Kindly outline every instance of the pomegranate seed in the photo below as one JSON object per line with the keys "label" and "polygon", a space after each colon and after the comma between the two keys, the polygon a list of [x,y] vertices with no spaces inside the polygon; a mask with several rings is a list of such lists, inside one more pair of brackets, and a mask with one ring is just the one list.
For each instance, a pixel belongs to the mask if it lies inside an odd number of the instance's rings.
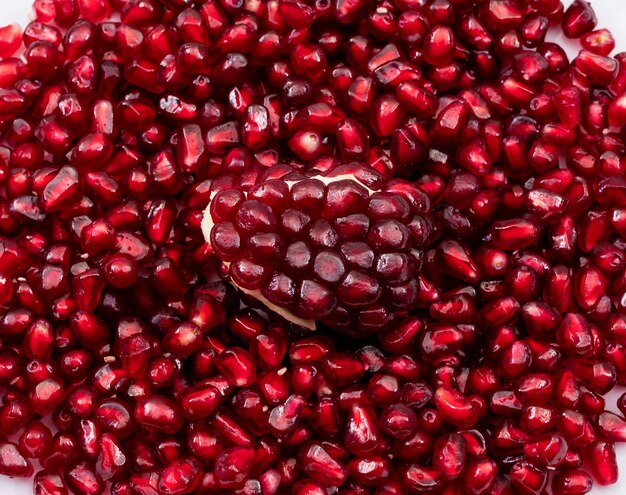
{"label": "pomegranate seed", "polygon": [[433,457],[433,467],[441,473],[446,479],[456,479],[464,472],[467,442],[463,437],[457,434],[451,434],[439,438],[435,443]]}
{"label": "pomegranate seed", "polygon": [[434,396],[434,403],[438,410],[446,420],[453,424],[462,428],[468,428],[474,425],[478,418],[478,412],[475,408],[474,404],[460,393],[451,389],[446,389],[442,387],[437,390]]}
{"label": "pomegranate seed", "polygon": [[603,412],[597,419],[598,428],[602,434],[604,436],[614,441],[621,441],[625,432],[626,421],[614,414],[607,412]]}
{"label": "pomegranate seed", "polygon": [[118,479],[123,476],[128,466],[128,460],[118,441],[115,436],[109,433],[105,433],[100,438],[100,450],[95,467],[95,472],[98,478],[104,481]]}
{"label": "pomegranate seed", "polygon": [[67,467],[65,476],[69,487],[76,493],[94,495],[102,490],[103,484],[96,477],[93,469],[87,461],[83,461]]}
{"label": "pomegranate seed", "polygon": [[435,469],[426,467],[419,466],[415,464],[410,464],[403,476],[404,484],[408,486],[413,491],[417,493],[432,492],[439,490],[443,487],[444,481],[440,474]]}
{"label": "pomegranate seed", "polygon": [[592,80],[602,84],[610,84],[613,80],[617,72],[618,66],[617,62],[613,59],[594,54],[583,49],[575,60],[576,66],[586,75]]}
{"label": "pomegranate seed", "polygon": [[423,55],[425,60],[430,64],[437,66],[444,66],[451,62],[454,56],[455,50],[455,45],[454,34],[451,29],[441,26],[437,26],[428,33],[424,41]]}
{"label": "pomegranate seed", "polygon": [[608,56],[615,46],[615,41],[611,32],[606,29],[597,29],[599,30],[592,31],[584,35],[581,39],[581,43],[584,48],[596,54],[603,56]]}
{"label": "pomegranate seed", "polygon": [[595,480],[601,485],[610,485],[616,483],[618,475],[618,470],[614,445],[611,442],[597,441],[584,449],[583,454],[586,464]]}
{"label": "pomegranate seed", "polygon": [[202,471],[202,467],[199,461],[194,458],[190,457],[178,460],[166,467],[161,474],[158,487],[162,493],[173,494],[181,494],[193,492],[200,482]]}
{"label": "pomegranate seed", "polygon": [[62,476],[54,472],[43,470],[35,475],[33,486],[33,490],[36,495],[54,494],[63,495],[68,493],[68,488]]}
{"label": "pomegranate seed", "polygon": [[573,38],[579,38],[594,28],[597,22],[595,14],[590,4],[583,0],[576,0],[567,9],[561,21],[564,34],[568,37]]}
{"label": "pomegranate seed", "polygon": [[461,482],[466,492],[473,494],[487,493],[492,489],[491,493],[495,493],[496,478],[498,470],[497,466],[494,461],[483,457],[479,457],[469,460],[461,478]]}
{"label": "pomegranate seed", "polygon": [[224,450],[218,457],[215,464],[215,472],[217,485],[223,488],[234,488],[241,487],[248,477],[254,452],[252,449],[237,447],[236,448]]}
{"label": "pomegranate seed", "polygon": [[0,473],[6,476],[17,477],[30,477],[33,472],[33,468],[31,464],[22,454],[16,445],[5,441],[0,444]]}
{"label": "pomegranate seed", "polygon": [[510,472],[510,476],[513,487],[522,493],[526,493],[530,494],[535,493],[541,493],[546,486],[548,477],[546,471],[541,469],[526,461],[519,461],[513,465]]}
{"label": "pomegranate seed", "polygon": [[552,490],[558,490],[562,493],[567,494],[584,494],[589,492],[592,488],[593,482],[590,476],[585,471],[579,470],[573,470],[569,471],[566,471],[559,473],[553,478],[552,485]]}
{"label": "pomegranate seed", "polygon": [[143,399],[137,404],[134,415],[137,422],[142,426],[157,431],[161,431],[172,434],[176,432],[182,427],[183,421],[182,416],[177,406],[170,400],[156,395],[146,399]]}
{"label": "pomegranate seed", "polygon": [[0,44],[0,57],[6,59],[14,54],[19,48],[22,42],[22,29],[19,25],[13,24],[8,25],[0,28],[0,38],[2,41]]}
{"label": "pomegranate seed", "polygon": [[41,459],[51,453],[53,439],[52,434],[48,428],[41,422],[33,422],[27,426],[20,436],[19,440],[19,444],[21,451],[28,458],[32,458]]}
{"label": "pomegranate seed", "polygon": [[548,467],[553,467],[559,465],[563,460],[567,452],[568,446],[564,437],[558,434],[546,435],[532,440],[524,445],[524,455],[529,459],[540,465]]}

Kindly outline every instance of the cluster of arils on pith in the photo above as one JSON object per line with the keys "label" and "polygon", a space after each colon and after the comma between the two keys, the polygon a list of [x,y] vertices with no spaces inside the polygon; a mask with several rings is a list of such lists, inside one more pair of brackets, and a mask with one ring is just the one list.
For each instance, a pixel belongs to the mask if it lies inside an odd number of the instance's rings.
{"label": "cluster of arils on pith", "polygon": [[416,306],[419,296],[419,275],[423,258],[422,248],[427,245],[432,229],[430,222],[424,215],[430,211],[430,198],[411,182],[399,179],[383,183],[382,177],[375,171],[356,164],[336,168],[330,173],[308,177],[283,167],[270,168],[257,184],[244,193],[236,188],[217,192],[207,209],[204,233],[218,257],[228,265],[227,272],[235,285],[295,323],[314,329],[316,320],[335,330],[361,337],[389,328]]}

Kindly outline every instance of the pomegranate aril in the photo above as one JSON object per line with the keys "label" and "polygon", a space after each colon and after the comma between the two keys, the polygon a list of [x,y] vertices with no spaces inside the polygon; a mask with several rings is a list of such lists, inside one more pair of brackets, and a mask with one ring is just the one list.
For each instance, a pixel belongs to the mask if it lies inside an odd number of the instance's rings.
{"label": "pomegranate aril", "polygon": [[512,467],[510,473],[511,482],[513,487],[519,491],[519,493],[531,495],[541,493],[546,487],[548,476],[546,471],[536,467],[528,461],[518,461]]}
{"label": "pomegranate aril", "polygon": [[568,495],[573,494],[578,494],[582,495],[591,491],[593,482],[590,476],[584,470],[572,470],[570,471],[566,471],[556,474],[552,481],[552,490]]}
{"label": "pomegranate aril", "polygon": [[244,484],[249,474],[254,453],[253,449],[236,447],[234,448],[225,450],[221,453],[216,460],[214,472],[218,486],[222,488],[239,488]]}
{"label": "pomegranate aril", "polygon": [[166,467],[163,471],[158,485],[160,492],[167,494],[181,494],[193,492],[199,484],[202,473],[202,466],[198,460],[192,457],[180,459]]}
{"label": "pomegranate aril", "polygon": [[586,466],[597,483],[601,485],[610,485],[616,483],[618,476],[618,468],[616,460],[615,447],[613,443],[602,441],[597,441],[584,448],[583,455]]}
{"label": "pomegranate aril", "polygon": [[51,452],[53,439],[50,431],[42,422],[34,422],[27,426],[20,436],[19,442],[20,448],[24,455],[29,458],[34,458],[41,459],[46,456]]}
{"label": "pomegranate aril", "polygon": [[576,0],[567,9],[561,21],[564,34],[568,37],[573,38],[579,38],[594,28],[597,22],[595,14],[590,4],[584,0]]}
{"label": "pomegranate aril", "polygon": [[66,469],[65,478],[70,489],[76,493],[83,495],[94,495],[101,492],[104,485],[96,477],[93,469],[87,461],[83,461],[70,466]]}
{"label": "pomegranate aril", "polygon": [[466,440],[461,436],[457,434],[451,434],[440,438],[435,442],[433,458],[433,467],[439,471],[446,479],[456,479],[463,473],[465,465],[465,460],[467,444]]}
{"label": "pomegranate aril", "polygon": [[473,403],[466,397],[464,397],[461,393],[451,389],[446,389],[442,387],[437,390],[434,397],[434,402],[438,410],[446,420],[457,426],[464,428],[468,428],[472,426],[477,422],[479,413]]}
{"label": "pomegranate aril", "polygon": [[592,52],[602,56],[608,56],[615,46],[615,41],[611,32],[606,29],[597,29],[599,30],[592,31],[584,35],[581,39],[581,43],[584,48]]}
{"label": "pomegranate aril", "polygon": [[302,447],[298,453],[298,457],[302,462],[304,472],[315,481],[322,483],[328,486],[339,486],[346,480],[348,473],[347,468],[332,458],[321,444],[312,443]]}
{"label": "pomegranate aril", "polygon": [[33,490],[36,495],[68,495],[68,488],[62,476],[56,472],[43,470],[36,474],[33,483]]}
{"label": "pomegranate aril", "polygon": [[119,442],[116,437],[109,433],[105,433],[100,438],[99,442],[100,446],[100,451],[95,466],[95,472],[97,477],[103,481],[109,481],[118,479],[122,477],[129,466],[129,461]]}
{"label": "pomegranate aril", "polygon": [[30,477],[33,473],[33,468],[31,464],[21,453],[17,445],[11,443],[4,440],[0,445],[0,472],[2,475],[14,477]]}
{"label": "pomegranate aril", "polygon": [[524,446],[524,451],[525,457],[541,466],[552,467],[558,466],[563,460],[567,452],[568,446],[565,438],[558,434],[548,435],[529,440]]}
{"label": "pomegranate aril", "polygon": [[498,468],[493,460],[483,457],[478,457],[468,461],[467,465],[461,478],[461,482],[464,490],[467,494],[478,495],[484,493],[495,493],[496,477],[498,473]]}
{"label": "pomegranate aril", "polygon": [[0,39],[2,40],[0,44],[0,57],[6,59],[14,54],[19,48],[22,42],[22,29],[19,25],[13,24],[0,27]]}
{"label": "pomegranate aril", "polygon": [[227,350],[220,354],[216,363],[217,368],[229,379],[234,386],[239,387],[246,387],[252,384],[256,375],[256,367],[249,353],[243,349],[239,348],[233,348]]}
{"label": "pomegranate aril", "polygon": [[421,493],[435,492],[443,487],[444,481],[440,474],[433,468],[419,466],[415,464],[410,464],[404,473],[403,478],[404,483],[412,492]]}
{"label": "pomegranate aril", "polygon": [[171,434],[175,433],[182,427],[183,423],[182,415],[177,405],[170,400],[164,397],[155,395],[149,398],[143,399],[136,405],[134,416],[139,425],[150,430],[159,431]]}
{"label": "pomegranate aril", "polygon": [[95,416],[105,429],[115,433],[116,437],[123,438],[127,436],[134,430],[135,426],[131,410],[125,403],[118,399],[108,399],[99,403],[95,411]]}

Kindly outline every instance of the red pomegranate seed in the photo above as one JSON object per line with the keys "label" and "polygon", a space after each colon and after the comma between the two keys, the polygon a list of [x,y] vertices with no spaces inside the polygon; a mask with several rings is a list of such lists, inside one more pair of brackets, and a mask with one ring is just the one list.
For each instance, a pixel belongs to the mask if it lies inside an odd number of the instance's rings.
{"label": "red pomegranate seed", "polygon": [[513,465],[510,472],[510,476],[513,487],[517,489],[521,493],[526,493],[531,494],[536,493],[540,493],[545,489],[548,478],[547,472],[526,461],[519,461]]}
{"label": "red pomegranate seed", "polygon": [[404,474],[403,479],[404,483],[411,490],[418,493],[433,492],[442,488],[444,484],[444,481],[439,472],[432,468],[419,466],[416,464],[410,464]]}
{"label": "red pomegranate seed", "polygon": [[68,485],[74,492],[87,495],[94,495],[102,490],[104,484],[96,478],[94,471],[89,462],[83,461],[67,467],[65,476]]}
{"label": "red pomegranate seed", "polygon": [[6,59],[14,54],[19,48],[22,42],[22,29],[19,25],[13,24],[8,25],[0,28],[0,38],[2,41],[0,44],[0,57]]}
{"label": "red pomegranate seed", "polygon": [[468,428],[474,425],[478,418],[478,412],[474,404],[459,392],[450,389],[446,389],[442,387],[437,390],[434,397],[434,403],[438,410],[447,421],[462,428]]}
{"label": "red pomegranate seed", "polygon": [[596,441],[584,449],[583,454],[585,462],[596,482],[602,485],[608,485],[616,483],[618,475],[618,470],[614,444],[602,441]]}
{"label": "red pomegranate seed", "polygon": [[564,437],[558,434],[553,435],[546,435],[532,440],[524,445],[524,455],[530,460],[542,466],[551,467],[559,465],[563,460],[567,452],[568,446]]}
{"label": "red pomegranate seed", "polygon": [[149,398],[141,400],[136,406],[134,416],[140,426],[157,431],[161,431],[172,434],[175,433],[182,427],[183,421],[181,413],[178,407],[169,399],[155,395]]}
{"label": "red pomegranate seed", "polygon": [[53,440],[52,434],[49,429],[42,422],[31,422],[24,430],[20,436],[19,441],[19,445],[21,450],[27,458],[31,458],[42,459],[51,453]]}
{"label": "red pomegranate seed", "polygon": [[165,468],[162,472],[158,487],[162,493],[171,494],[181,494],[193,492],[200,482],[202,471],[202,467],[199,461],[194,458],[185,458],[176,461]]}
{"label": "red pomegranate seed", "polygon": [[22,454],[16,445],[5,441],[0,444],[0,473],[6,476],[17,477],[27,477],[31,476],[33,472],[33,468],[31,464]]}
{"label": "red pomegranate seed", "polygon": [[312,443],[304,446],[299,450],[298,458],[303,462],[304,472],[314,480],[329,486],[339,486],[346,480],[348,473],[347,469],[341,464],[331,457],[328,451],[321,444]]}
{"label": "red pomegranate seed", "polygon": [[558,491],[565,494],[584,494],[590,492],[592,488],[593,482],[590,476],[585,471],[579,470],[572,470],[558,473],[552,480],[552,487],[553,491],[559,490]]}
{"label": "red pomegranate seed", "polygon": [[456,479],[463,473],[465,465],[467,442],[463,437],[457,434],[451,434],[439,438],[435,443],[433,457],[433,467],[439,471],[446,479]]}
{"label": "red pomegranate seed", "polygon": [[615,47],[615,41],[611,32],[606,29],[599,29],[585,34],[581,39],[581,43],[584,48],[592,52],[602,56],[608,56]]}
{"label": "red pomegranate seed", "polygon": [[95,466],[95,472],[98,478],[104,481],[118,479],[124,475],[129,464],[128,459],[116,437],[109,433],[105,433],[100,438],[100,449]]}
{"label": "red pomegranate seed", "polygon": [[595,27],[597,20],[593,9],[589,3],[584,0],[576,0],[567,9],[561,21],[564,34],[571,38],[578,38],[590,31]]}
{"label": "red pomegranate seed", "polygon": [[491,493],[496,493],[496,479],[498,468],[493,460],[482,457],[478,457],[469,461],[461,478],[461,482],[464,490],[468,493],[474,495],[482,493],[488,493],[491,489]]}
{"label": "red pomegranate seed", "polygon": [[215,475],[218,486],[225,488],[235,488],[243,486],[244,483],[248,476],[254,452],[251,448],[236,448],[224,450],[218,457],[215,464]]}
{"label": "red pomegranate seed", "polygon": [[37,473],[34,478],[33,489],[35,495],[46,495],[50,494],[59,495],[65,495],[69,493],[66,483],[61,475],[51,471],[44,470]]}

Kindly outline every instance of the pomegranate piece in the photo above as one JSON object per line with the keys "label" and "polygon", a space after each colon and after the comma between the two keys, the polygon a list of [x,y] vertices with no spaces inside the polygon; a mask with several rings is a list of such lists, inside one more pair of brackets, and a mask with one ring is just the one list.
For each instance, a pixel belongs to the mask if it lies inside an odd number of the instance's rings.
{"label": "pomegranate piece", "polygon": [[[424,194],[420,190],[407,184],[402,193],[398,184],[393,185],[399,194],[372,191],[367,183],[381,184],[381,178],[374,172],[356,169],[357,177],[366,173],[370,176],[362,182],[334,172],[330,176],[289,181],[274,192],[267,185],[265,190],[256,185],[248,192],[220,191],[205,211],[203,229],[205,237],[228,267],[233,284],[289,320],[313,329],[315,319],[343,333],[373,333],[389,328],[396,319],[393,309],[406,307],[405,292],[399,292],[396,300],[392,287],[416,284],[412,277],[420,252],[411,233],[411,219],[419,218],[419,210],[412,207],[416,198]],[[381,305],[381,298],[387,291],[390,295],[392,307],[388,309]],[[351,308],[360,308],[359,317],[350,315]],[[308,246],[302,243],[303,236],[307,236]],[[284,258],[287,267],[279,267]],[[378,262],[374,267],[374,261],[378,253]],[[373,276],[367,272],[374,268]],[[306,225],[311,225],[306,234]]]}
{"label": "pomegranate piece", "polygon": [[483,457],[479,457],[469,461],[461,479],[465,492],[475,495],[483,493],[497,493],[497,477],[498,468],[493,460]]}
{"label": "pomegranate piece", "polygon": [[95,469],[96,476],[103,481],[107,481],[120,479],[125,473],[129,465],[128,459],[125,453],[116,437],[109,433],[105,433],[100,438],[100,451],[96,462]]}
{"label": "pomegranate piece", "polygon": [[581,39],[581,43],[584,48],[592,52],[602,56],[608,56],[615,47],[615,41],[611,32],[606,29],[597,29],[599,30],[592,31],[584,35]]}
{"label": "pomegranate piece", "polygon": [[426,36],[424,41],[423,54],[425,61],[435,66],[445,66],[451,62],[455,53],[455,44],[454,33],[450,28],[442,26],[436,26]]}
{"label": "pomegranate piece", "polygon": [[591,491],[593,484],[591,477],[585,471],[579,470],[572,470],[570,471],[566,471],[556,474],[552,481],[552,487],[553,491],[559,490],[561,492],[565,494],[584,494]]}
{"label": "pomegranate piece", "polygon": [[41,459],[50,454],[52,449],[53,438],[49,428],[40,422],[33,422],[27,426],[20,436],[19,441],[19,445],[21,450],[27,458],[34,458]]}
{"label": "pomegranate piece", "polygon": [[513,487],[523,494],[539,494],[545,489],[548,479],[548,475],[547,471],[537,467],[526,461],[518,461],[512,467],[510,473],[511,482]]}
{"label": "pomegranate piece", "polygon": [[434,446],[433,461],[433,467],[439,471],[446,479],[456,479],[463,473],[465,465],[467,445],[465,438],[457,434],[451,434],[439,438]]}
{"label": "pomegranate piece", "polygon": [[526,458],[540,465],[548,467],[554,467],[560,464],[564,459],[567,453],[568,445],[564,437],[558,434],[539,437],[530,441],[524,445],[524,454]]}

